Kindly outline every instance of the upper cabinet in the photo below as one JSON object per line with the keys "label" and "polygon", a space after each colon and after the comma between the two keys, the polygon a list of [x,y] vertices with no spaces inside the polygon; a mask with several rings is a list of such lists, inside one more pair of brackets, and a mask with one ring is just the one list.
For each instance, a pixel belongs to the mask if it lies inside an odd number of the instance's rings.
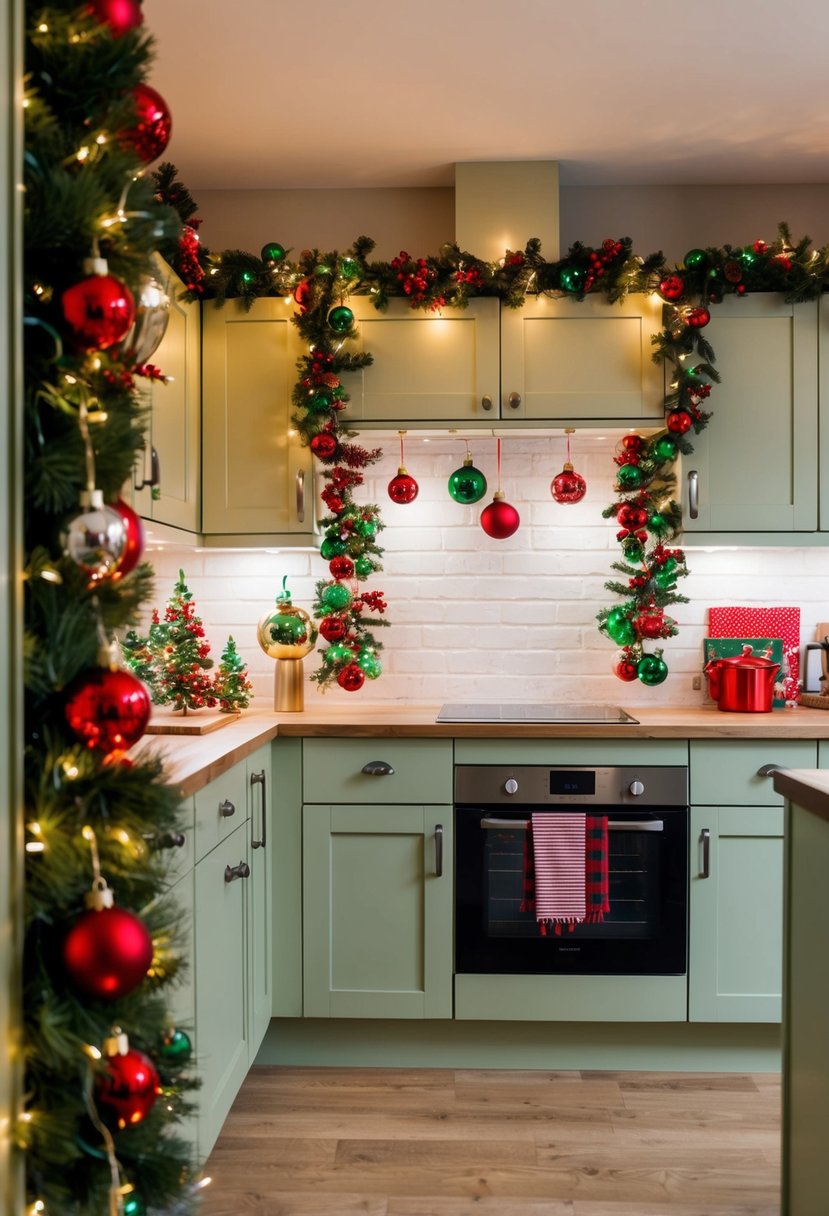
{"label": "upper cabinet", "polygon": [[202,524],[205,545],[235,544],[243,536],[247,543],[309,544],[314,530],[314,510],[311,477],[311,452],[302,444],[290,420],[293,410],[291,397],[301,345],[296,327],[292,323],[294,303],[280,298],[262,298],[246,311],[240,301],[230,300],[221,309],[205,303],[203,314],[203,377],[202,410],[203,491]]}
{"label": "upper cabinet", "polygon": [[[781,295],[760,293],[740,298],[730,296],[712,309],[712,321],[706,333],[715,352],[721,383],[714,386],[709,402],[713,416],[709,428],[693,440],[694,452],[683,460],[683,513],[686,538],[697,539],[703,534],[755,535],[814,531],[818,525],[818,303],[787,304]],[[829,503],[829,487],[823,487],[823,498]]]}

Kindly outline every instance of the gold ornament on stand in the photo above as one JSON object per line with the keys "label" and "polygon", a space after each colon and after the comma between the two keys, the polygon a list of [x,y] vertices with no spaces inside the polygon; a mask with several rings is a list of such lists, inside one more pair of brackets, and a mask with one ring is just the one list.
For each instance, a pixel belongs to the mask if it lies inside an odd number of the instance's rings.
{"label": "gold ornament on stand", "polygon": [[291,604],[291,594],[286,588],[287,576],[283,576],[283,591],[277,596],[275,609],[265,614],[260,620],[257,627],[257,640],[265,654],[276,660],[274,709],[278,712],[301,712],[304,707],[304,676],[302,659],[315,647],[318,635],[316,627],[306,611]]}

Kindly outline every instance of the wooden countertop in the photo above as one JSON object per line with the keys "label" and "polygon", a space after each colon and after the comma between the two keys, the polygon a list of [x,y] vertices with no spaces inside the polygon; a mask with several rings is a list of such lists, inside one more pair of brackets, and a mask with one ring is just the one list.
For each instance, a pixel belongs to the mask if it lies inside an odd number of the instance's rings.
{"label": "wooden countertop", "polygon": [[436,723],[439,705],[349,704],[339,702],[328,707],[312,704],[299,714],[278,714],[268,709],[250,709],[217,730],[201,736],[147,735],[136,748],[163,754],[170,779],[181,787],[182,797],[192,794],[274,737],[430,738],[599,739],[829,739],[829,711],[805,708],[781,709],[765,714],[724,713],[713,707],[687,708],[632,708],[627,711],[637,720],[637,724],[547,723]]}
{"label": "wooden countertop", "polygon": [[798,770],[792,769],[775,773],[773,780],[775,790],[793,802],[821,818],[829,822],[829,772],[818,770]]}

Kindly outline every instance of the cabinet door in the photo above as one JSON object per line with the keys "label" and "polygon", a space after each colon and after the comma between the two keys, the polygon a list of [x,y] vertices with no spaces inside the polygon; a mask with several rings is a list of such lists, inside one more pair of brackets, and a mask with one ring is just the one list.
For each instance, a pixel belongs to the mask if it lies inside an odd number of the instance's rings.
{"label": "cabinet door", "polygon": [[[759,533],[817,529],[818,422],[817,411],[818,332],[816,302],[790,304],[774,293],[760,293],[742,298],[731,297],[712,308],[712,321],[706,332],[714,349],[722,383],[714,386],[710,400],[713,417],[707,429],[693,441],[695,451],[683,461],[683,513],[685,534],[730,532]],[[692,519],[689,498],[690,476],[698,476],[698,516]]]}
{"label": "cabinet door", "polygon": [[663,371],[652,362],[652,335],[661,328],[661,305],[650,295],[636,294],[615,305],[589,297],[582,302],[529,295],[521,309],[502,311],[501,417],[505,418],[579,420],[653,421],[660,426],[664,415]]}
{"label": "cabinet door", "polygon": [[[170,889],[169,894],[176,904],[178,938],[176,945],[184,966],[179,978],[165,990],[165,997],[170,1024],[186,1033],[191,1041],[193,1051],[191,1066],[193,1073],[198,1069],[199,1043],[195,1027],[194,871],[191,867]],[[184,1119],[176,1131],[191,1144],[196,1155],[198,1144],[198,1111]],[[188,1094],[188,1099],[198,1108],[200,1099],[198,1090]]]}
{"label": "cabinet door", "polygon": [[271,856],[274,841],[271,816],[272,812],[271,747],[269,743],[246,760],[249,807],[248,825],[250,877],[249,885],[248,965],[251,1025],[250,1030],[250,1061],[251,1065],[268,1027],[272,1014],[273,990],[273,968]]}
{"label": "cabinet door", "polygon": [[221,309],[206,305],[203,318],[203,529],[209,544],[238,536],[257,537],[264,541],[282,537],[285,543],[308,543],[314,520],[310,450],[302,446],[293,427],[291,393],[296,377],[296,360],[301,351],[298,333],[292,323],[293,301],[267,298],[256,300],[247,312],[238,301],[228,301]]}
{"label": "cabinet door", "polygon": [[[204,1158],[209,1154],[237,1092],[248,1070],[250,1056],[246,924],[249,880],[243,877],[247,854],[246,824],[242,825],[197,864],[195,871],[195,973],[197,1057],[202,1085],[199,1095],[199,1151]],[[239,877],[231,877],[227,869],[242,866]]]}
{"label": "cabinet door", "polygon": [[448,806],[311,806],[303,809],[304,1011],[306,1017],[446,1018],[452,1017],[452,808]]}
{"label": "cabinet door", "polygon": [[375,359],[371,366],[342,378],[352,400],[340,416],[343,421],[406,423],[410,427],[422,422],[497,419],[499,384],[499,307],[497,299],[474,299],[465,310],[447,309],[443,314],[413,310],[406,300],[392,299],[384,311],[377,311],[368,299],[350,298],[349,305],[355,315],[359,337],[353,349],[369,351]]}
{"label": "cabinet door", "polygon": [[778,1022],[781,1015],[783,932],[783,807],[693,807],[691,813],[690,940],[689,963],[689,1020],[693,1022]]}

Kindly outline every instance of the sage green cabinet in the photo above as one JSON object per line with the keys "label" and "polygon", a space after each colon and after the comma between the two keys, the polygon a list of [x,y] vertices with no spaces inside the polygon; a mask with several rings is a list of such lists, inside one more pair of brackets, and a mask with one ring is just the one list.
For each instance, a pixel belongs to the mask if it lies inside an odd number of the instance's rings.
{"label": "sage green cabinet", "polygon": [[203,486],[202,528],[206,545],[232,544],[237,537],[269,544],[308,545],[314,532],[314,496],[311,484],[311,451],[302,445],[291,420],[293,408],[291,396],[296,378],[296,360],[303,351],[293,319],[295,303],[280,298],[257,299],[247,312],[239,300],[227,301],[220,309],[206,304],[203,314],[202,472]]}
{"label": "sage green cabinet", "polygon": [[736,533],[742,536],[816,531],[818,518],[818,303],[788,303],[776,293],[758,293],[740,297],[728,297],[712,309],[712,321],[706,332],[715,351],[721,383],[713,386],[710,402],[712,422],[700,436],[691,436],[695,451],[683,460],[683,522],[686,538],[698,541],[705,534]]}
{"label": "sage green cabinet", "polygon": [[308,803],[409,803],[414,801],[441,804],[451,802],[453,797],[453,747],[450,739],[354,739],[305,739],[303,746],[303,802]]}
{"label": "sage green cabinet", "polygon": [[308,1017],[389,1018],[431,1019],[452,1017],[452,806],[377,804],[365,805],[306,805],[303,809],[303,887],[304,1015]]}
{"label": "sage green cabinet", "polygon": [[690,802],[695,805],[777,806],[782,808],[783,798],[774,790],[771,772],[760,773],[769,766],[788,768],[812,768],[816,766],[817,744],[812,740],[757,740],[719,739],[719,740],[690,740]]}
{"label": "sage green cabinet", "polygon": [[247,946],[250,1005],[250,1041],[249,1064],[253,1061],[270,1022],[273,1002],[273,905],[271,876],[274,839],[272,820],[272,803],[273,793],[271,744],[266,744],[246,760],[248,795],[248,855],[250,868]]}

